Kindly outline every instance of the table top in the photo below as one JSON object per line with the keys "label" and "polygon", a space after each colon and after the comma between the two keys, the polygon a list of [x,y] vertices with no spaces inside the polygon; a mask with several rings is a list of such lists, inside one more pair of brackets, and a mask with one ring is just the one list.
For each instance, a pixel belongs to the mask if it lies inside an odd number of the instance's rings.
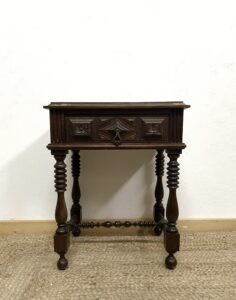
{"label": "table top", "polygon": [[44,106],[44,108],[49,109],[153,109],[164,108],[173,109],[180,108],[185,109],[190,107],[190,105],[188,105],[181,101],[175,101],[173,102],[52,102],[48,105]]}

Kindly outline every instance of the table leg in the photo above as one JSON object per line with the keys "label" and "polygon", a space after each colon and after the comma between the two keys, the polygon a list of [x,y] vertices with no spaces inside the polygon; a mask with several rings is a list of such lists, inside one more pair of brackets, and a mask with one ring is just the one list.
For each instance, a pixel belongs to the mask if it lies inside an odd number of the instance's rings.
{"label": "table leg", "polygon": [[79,151],[75,150],[72,154],[72,173],[73,179],[72,194],[72,198],[73,202],[71,210],[71,221],[73,224],[72,234],[75,236],[79,236],[80,234],[80,228],[75,225],[81,223],[82,219],[82,211],[80,203],[80,199],[81,195],[79,183],[80,169],[80,156]]}
{"label": "table leg", "polygon": [[153,210],[154,217],[154,221],[159,224],[154,227],[154,232],[158,237],[162,232],[162,226],[159,222],[164,219],[164,213],[165,213],[162,201],[164,194],[162,179],[162,178],[164,174],[164,155],[163,150],[159,150],[157,151],[156,160],[156,165],[155,172],[157,177],[157,181],[155,191],[155,200],[156,198],[155,204]]}
{"label": "table leg", "polygon": [[177,266],[177,261],[174,255],[175,252],[179,251],[180,237],[176,224],[179,214],[178,209],[178,205],[176,193],[176,189],[178,188],[179,170],[179,163],[176,161],[181,153],[181,150],[168,150],[167,153],[170,160],[169,161],[167,170],[167,185],[169,189],[169,194],[166,211],[167,220],[168,222],[164,234],[164,241],[165,249],[170,254],[166,257],[165,264],[168,269],[173,269]]}
{"label": "table leg", "polygon": [[55,189],[57,193],[57,202],[55,214],[55,218],[58,226],[54,236],[54,251],[58,253],[60,257],[57,263],[58,269],[63,270],[67,268],[68,262],[65,255],[68,250],[69,246],[69,229],[67,223],[66,225],[67,219],[67,209],[64,196],[64,192],[66,191],[66,165],[64,161],[68,151],[62,150],[53,150],[52,153],[57,163],[54,165],[55,171],[54,169],[55,177]]}

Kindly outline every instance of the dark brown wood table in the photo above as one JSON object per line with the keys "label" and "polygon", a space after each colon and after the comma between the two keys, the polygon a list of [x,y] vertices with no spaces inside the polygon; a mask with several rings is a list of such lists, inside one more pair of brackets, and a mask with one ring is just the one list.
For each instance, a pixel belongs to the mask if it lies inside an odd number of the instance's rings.
{"label": "dark brown wood table", "polygon": [[[65,256],[69,248],[70,230],[74,236],[80,236],[80,228],[90,228],[102,226],[108,227],[133,226],[153,226],[155,234],[159,236],[164,230],[164,245],[168,255],[165,261],[166,268],[174,269],[178,263],[173,253],[179,251],[180,237],[176,224],[178,217],[178,206],[176,192],[179,181],[179,164],[177,160],[182,151],[187,146],[182,142],[183,122],[183,115],[184,109],[190,107],[182,102],[161,102],[103,103],[54,102],[43,107],[50,110],[50,123],[51,143],[47,145],[56,161],[54,166],[55,180],[55,187],[57,194],[57,202],[55,216],[57,227],[54,237],[54,250],[60,255],[57,265],[60,270],[66,269],[68,262]],[[82,222],[79,181],[80,171],[80,156],[78,152],[82,149],[108,149],[112,150],[131,149],[135,150],[142,149],[153,149],[157,150],[156,161],[156,171],[157,181],[155,191],[154,220],[150,222],[141,220],[136,222],[125,221],[87,222]],[[73,181],[72,194],[73,204],[70,211],[71,218],[67,222],[67,209],[64,196],[66,189],[66,165],[64,161],[69,150],[72,150],[72,171]],[[164,173],[164,150],[169,158],[167,170],[167,185],[169,189],[169,195],[166,210],[166,220],[165,216],[165,210],[162,203],[163,193],[162,177]]]}

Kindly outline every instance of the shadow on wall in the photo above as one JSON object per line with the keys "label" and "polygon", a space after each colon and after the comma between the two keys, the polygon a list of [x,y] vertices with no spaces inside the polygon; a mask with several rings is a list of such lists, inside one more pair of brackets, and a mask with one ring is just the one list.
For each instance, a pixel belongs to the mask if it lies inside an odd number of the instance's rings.
{"label": "shadow on wall", "polygon": [[[83,218],[88,219],[141,218],[152,217],[152,212],[154,201],[154,192],[156,180],[154,169],[154,159],[155,151],[151,150],[141,150],[137,151],[129,150],[114,151],[100,150],[83,150],[81,153],[81,170],[80,183],[82,196],[81,201],[83,212]],[[54,190],[54,177],[53,167],[55,161],[49,150],[45,149],[50,139],[48,131],[36,140],[33,144],[4,166],[1,171],[1,180],[3,189],[1,198],[4,199],[3,209],[0,216],[1,219],[53,219],[56,202],[56,194]],[[66,157],[67,171],[67,177],[68,183],[66,195],[66,199],[68,210],[70,209],[72,201],[70,196],[72,183],[71,174],[71,153]]]}

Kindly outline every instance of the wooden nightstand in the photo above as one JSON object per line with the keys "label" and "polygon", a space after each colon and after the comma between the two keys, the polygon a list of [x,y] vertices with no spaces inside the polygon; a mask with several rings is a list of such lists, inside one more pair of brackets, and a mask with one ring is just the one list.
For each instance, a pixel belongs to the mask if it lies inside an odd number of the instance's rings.
{"label": "wooden nightstand", "polygon": [[[183,111],[190,106],[180,102],[107,103],[99,103],[53,102],[44,108],[50,109],[50,121],[51,143],[47,146],[56,159],[55,170],[55,188],[58,196],[55,215],[58,226],[54,238],[54,249],[60,256],[57,265],[60,270],[64,270],[69,265],[65,255],[69,247],[69,239],[70,231],[77,237],[80,233],[80,228],[100,226],[110,227],[131,226],[153,226],[156,235],[160,235],[164,230],[164,242],[165,248],[168,253],[165,262],[167,268],[174,269],[177,263],[174,253],[179,250],[180,236],[176,224],[178,217],[178,206],[176,194],[179,176],[179,164],[177,160],[182,151],[187,146],[182,142],[183,122]],[[135,222],[107,221],[102,223],[82,222],[79,181],[80,171],[80,156],[78,152],[82,149],[109,149],[113,150],[128,149],[156,149],[156,170],[157,180],[155,192],[154,221],[150,222],[144,221]],[[71,210],[71,219],[67,223],[67,208],[65,202],[64,193],[66,189],[66,165],[64,161],[69,149],[72,151],[72,169],[73,183],[72,194],[73,204]],[[166,210],[166,221],[165,217],[165,210],[162,203],[163,193],[162,177],[164,172],[164,151],[166,151],[169,158],[167,170],[167,185],[169,189],[169,195]]]}

